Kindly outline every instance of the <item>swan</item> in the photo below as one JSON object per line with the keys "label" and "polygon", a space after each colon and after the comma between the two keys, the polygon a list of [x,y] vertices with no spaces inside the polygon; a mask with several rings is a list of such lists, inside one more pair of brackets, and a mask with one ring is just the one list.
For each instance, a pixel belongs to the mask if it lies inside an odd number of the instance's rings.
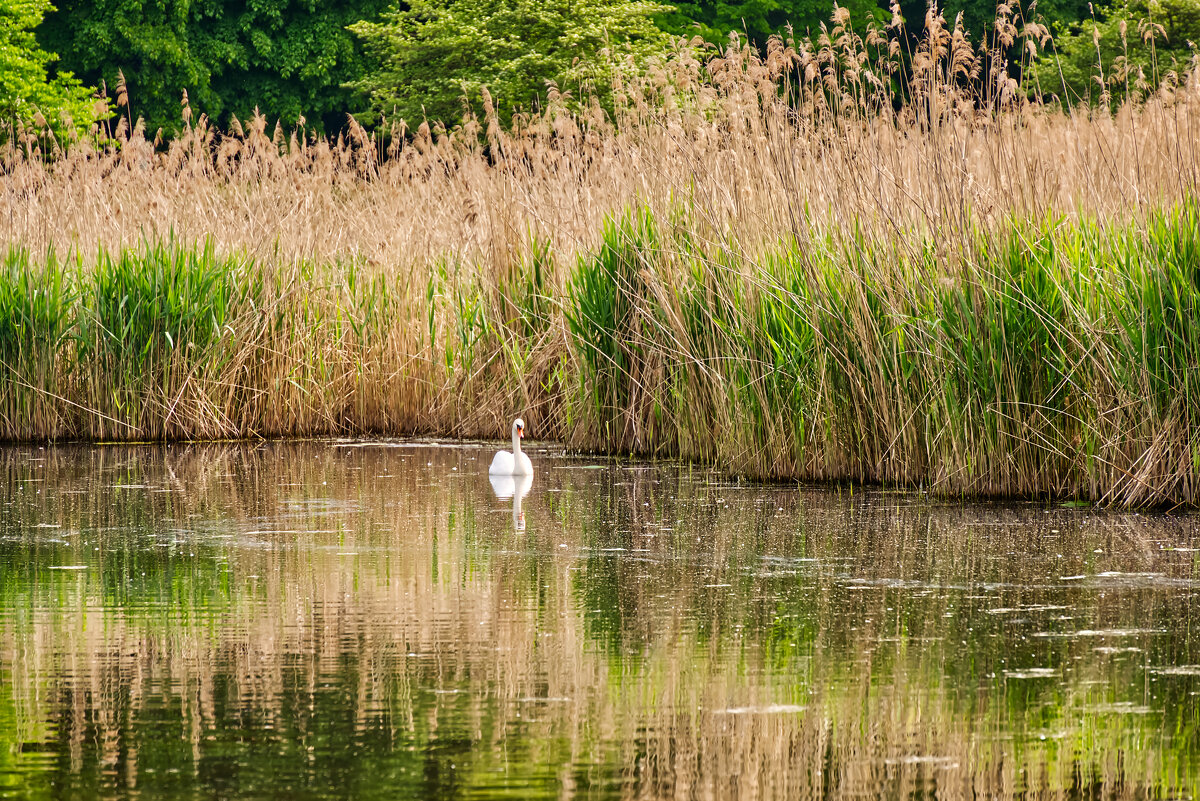
{"label": "swan", "polygon": [[513,448],[512,452],[502,451],[496,453],[489,469],[489,475],[533,475],[533,469],[529,457],[521,451],[520,442],[524,435],[525,423],[519,418],[514,421],[512,428],[512,438]]}

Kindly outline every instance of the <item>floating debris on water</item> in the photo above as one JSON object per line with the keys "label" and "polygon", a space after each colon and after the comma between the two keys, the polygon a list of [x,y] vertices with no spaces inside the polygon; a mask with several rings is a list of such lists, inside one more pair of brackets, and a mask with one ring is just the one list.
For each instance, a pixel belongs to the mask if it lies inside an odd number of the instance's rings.
{"label": "floating debris on water", "polygon": [[807,707],[802,705],[786,704],[770,704],[772,705],[758,706],[732,707],[713,711],[713,715],[746,715],[769,714],[793,714],[805,711]]}
{"label": "floating debris on water", "polygon": [[1054,668],[1031,668],[1023,670],[1007,670],[1002,673],[1006,678],[1017,679],[1030,679],[1039,678],[1056,677],[1060,675],[1059,670]]}

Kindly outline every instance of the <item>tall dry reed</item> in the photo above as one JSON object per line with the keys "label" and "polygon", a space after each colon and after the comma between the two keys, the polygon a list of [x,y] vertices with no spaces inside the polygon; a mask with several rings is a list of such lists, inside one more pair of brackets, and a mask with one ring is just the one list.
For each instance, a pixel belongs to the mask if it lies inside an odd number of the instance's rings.
{"label": "tall dry reed", "polygon": [[162,145],[129,119],[118,123],[109,145],[59,144],[34,131],[12,136],[0,157],[0,226],[11,249],[0,329],[6,332],[3,432],[8,438],[263,436],[373,430],[494,436],[522,412],[540,434],[592,448],[684,455],[760,476],[881,480],[930,486],[942,492],[1076,495],[1127,504],[1193,502],[1200,461],[1194,429],[1196,370],[1195,190],[1200,173],[1200,72],[1194,69],[1115,109],[1059,107],[1014,80],[1008,54],[1038,52],[1049,44],[1044,27],[1016,22],[1002,6],[995,41],[973,48],[964,31],[930,13],[924,39],[912,50],[899,24],[856,33],[841,14],[812,42],[771,41],[765,56],[735,45],[707,59],[685,46],[619,93],[615,120],[552,96],[544,112],[502,125],[493,110],[450,131],[427,125],[376,136],[353,124],[336,142],[271,128],[262,116],[218,132],[200,115],[181,137]]}

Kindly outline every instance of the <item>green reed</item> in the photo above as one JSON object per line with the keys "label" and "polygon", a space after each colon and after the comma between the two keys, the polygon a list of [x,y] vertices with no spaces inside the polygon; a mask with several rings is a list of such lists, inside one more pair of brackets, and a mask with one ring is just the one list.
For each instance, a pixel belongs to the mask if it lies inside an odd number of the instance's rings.
{"label": "green reed", "polygon": [[[1014,222],[1001,237],[980,236],[959,254],[937,256],[932,243],[913,248],[851,235],[780,245],[753,260],[722,245],[708,249],[659,231],[653,247],[640,246],[654,222],[644,217],[612,227],[596,260],[582,260],[569,319],[597,420],[611,419],[615,408],[627,428],[638,426],[644,410],[626,400],[636,388],[653,393],[658,437],[684,456],[717,462],[753,475],[850,478],[927,486],[958,493],[1083,496],[1123,503],[1193,500],[1198,448],[1189,423],[1196,415],[1197,333],[1196,208],[1189,206],[1154,216],[1143,226],[1103,227],[1091,220]],[[628,436],[600,426],[594,433],[604,447],[630,447]],[[667,364],[649,387],[638,383],[654,364]],[[608,264],[637,266],[622,274]]]}
{"label": "green reed", "polygon": [[79,323],[78,355],[81,363],[92,365],[102,412],[142,427],[155,425],[142,420],[143,413],[155,417],[161,413],[155,406],[168,405],[188,382],[219,377],[229,367],[239,346],[231,324],[243,303],[253,303],[257,283],[241,273],[245,267],[237,258],[216,257],[211,242],[194,247],[181,247],[169,242],[144,244],[141,248],[117,253],[100,252],[93,267],[79,276],[82,290]]}
{"label": "green reed", "polygon": [[1149,215],[1141,224],[1055,218],[1016,221],[951,248],[930,238],[881,240],[854,229],[776,243],[752,254],[725,240],[705,240],[683,211],[664,223],[642,208],[607,223],[601,243],[568,266],[537,238],[501,266],[444,261],[398,274],[361,264],[270,264],[216,252],[211,244],[153,243],[84,261],[10,251],[0,276],[0,409],[7,438],[174,438],[332,434],[363,431],[498,436],[517,413],[525,416],[536,436],[590,449],[683,456],[758,477],[846,479],[926,486],[940,493],[1078,497],[1125,505],[1195,502],[1200,439],[1193,435],[1200,364],[1200,214],[1194,204]]}
{"label": "green reed", "polygon": [[581,257],[568,289],[569,298],[565,316],[568,328],[577,344],[581,362],[581,402],[595,414],[596,434],[611,447],[626,448],[631,444],[630,422],[636,413],[635,402],[646,365],[646,342],[650,324],[645,313],[652,311],[642,273],[661,258],[655,223],[649,211],[642,210],[606,224],[600,246],[595,252]]}
{"label": "green reed", "polygon": [[59,408],[57,378],[59,367],[75,325],[73,310],[75,290],[64,266],[51,251],[40,265],[31,263],[28,251],[11,247],[0,265],[0,369],[4,370],[5,380],[0,388],[0,414],[4,421],[3,432],[6,437],[22,436],[22,430],[7,423],[13,420],[24,420],[38,426],[52,426]]}

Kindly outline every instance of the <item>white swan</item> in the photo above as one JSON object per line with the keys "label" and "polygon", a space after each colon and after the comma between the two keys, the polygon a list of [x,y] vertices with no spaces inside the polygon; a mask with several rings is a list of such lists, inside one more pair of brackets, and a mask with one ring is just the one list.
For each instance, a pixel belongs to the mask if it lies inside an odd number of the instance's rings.
{"label": "white swan", "polygon": [[524,435],[524,422],[519,418],[514,421],[512,428],[512,438],[513,448],[512,452],[502,451],[496,453],[489,469],[489,475],[533,475],[533,469],[529,457],[521,451],[520,442]]}

